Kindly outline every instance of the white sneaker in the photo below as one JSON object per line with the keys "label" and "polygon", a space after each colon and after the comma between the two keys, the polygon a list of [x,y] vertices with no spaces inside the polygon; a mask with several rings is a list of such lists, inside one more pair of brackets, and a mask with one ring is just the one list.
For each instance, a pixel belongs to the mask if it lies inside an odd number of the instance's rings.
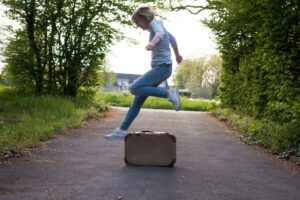
{"label": "white sneaker", "polygon": [[127,134],[127,131],[125,130],[123,130],[118,127],[119,128],[114,129],[113,132],[109,133],[111,134],[106,134],[105,137],[107,140],[124,140],[124,138]]}
{"label": "white sneaker", "polygon": [[173,103],[174,106],[176,111],[180,110],[180,101],[179,90],[177,89],[171,89],[170,91],[169,89],[169,93],[168,100]]}

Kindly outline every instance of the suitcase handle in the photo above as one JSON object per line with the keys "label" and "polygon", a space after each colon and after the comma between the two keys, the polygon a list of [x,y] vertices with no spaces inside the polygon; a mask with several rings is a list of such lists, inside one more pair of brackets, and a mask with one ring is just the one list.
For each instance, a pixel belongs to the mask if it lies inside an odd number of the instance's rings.
{"label": "suitcase handle", "polygon": [[153,133],[153,131],[149,130],[145,130],[141,131],[144,133],[148,132]]}

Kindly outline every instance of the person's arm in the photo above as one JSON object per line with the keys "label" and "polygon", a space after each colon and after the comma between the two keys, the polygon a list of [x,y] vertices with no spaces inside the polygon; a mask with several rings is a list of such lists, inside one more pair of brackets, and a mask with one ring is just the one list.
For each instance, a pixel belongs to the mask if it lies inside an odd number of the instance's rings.
{"label": "person's arm", "polygon": [[161,38],[159,35],[155,34],[154,38],[150,41],[146,48],[148,50],[153,50],[156,45],[160,42]]}
{"label": "person's arm", "polygon": [[176,60],[178,64],[181,63],[182,59],[183,59],[179,52],[177,42],[175,37],[169,32],[167,32],[169,36],[170,42],[173,49],[174,53],[176,57]]}
{"label": "person's arm", "polygon": [[154,47],[159,43],[166,33],[161,24],[156,21],[151,21],[149,24],[149,29],[153,31],[155,35],[154,36],[153,38],[149,43],[146,48],[148,50],[153,50]]}

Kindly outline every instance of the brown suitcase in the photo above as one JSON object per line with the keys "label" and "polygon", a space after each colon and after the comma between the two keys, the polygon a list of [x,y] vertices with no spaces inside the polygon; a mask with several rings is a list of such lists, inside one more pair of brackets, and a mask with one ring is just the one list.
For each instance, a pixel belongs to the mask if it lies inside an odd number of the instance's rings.
{"label": "brown suitcase", "polygon": [[139,165],[158,166],[162,166],[171,167],[175,164],[176,160],[176,137],[173,135],[165,132],[149,131],[143,131],[139,132],[128,133],[124,138],[125,144],[125,155],[124,160],[127,165]]}

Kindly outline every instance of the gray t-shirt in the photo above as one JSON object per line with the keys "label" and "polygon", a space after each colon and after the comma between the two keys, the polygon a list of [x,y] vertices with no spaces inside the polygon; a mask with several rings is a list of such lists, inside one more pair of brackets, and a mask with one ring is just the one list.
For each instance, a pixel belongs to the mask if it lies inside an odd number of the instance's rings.
{"label": "gray t-shirt", "polygon": [[156,45],[152,51],[152,56],[151,63],[152,67],[155,66],[165,63],[167,64],[171,64],[172,62],[171,57],[171,53],[169,44],[171,43],[171,44],[173,48],[177,48],[177,43],[175,37],[166,30],[164,26],[162,21],[160,20],[153,19],[149,24],[148,29],[150,32],[149,42],[153,39],[155,35],[158,35],[161,39],[159,43],[157,44]]}

